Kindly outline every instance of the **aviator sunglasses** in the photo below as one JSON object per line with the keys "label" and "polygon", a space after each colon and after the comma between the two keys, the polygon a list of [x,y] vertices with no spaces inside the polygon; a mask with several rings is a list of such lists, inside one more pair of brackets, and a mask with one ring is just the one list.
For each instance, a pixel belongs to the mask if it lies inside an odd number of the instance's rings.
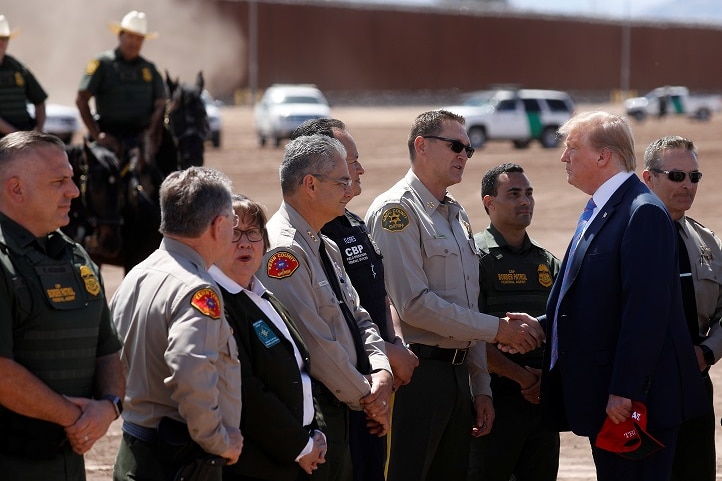
{"label": "aviator sunglasses", "polygon": [[698,183],[702,177],[702,173],[698,171],[685,172],[683,171],[674,171],[658,169],[649,169],[654,172],[666,174],[670,181],[678,183],[684,181],[686,175],[690,175],[689,176],[691,183]]}
{"label": "aviator sunglasses", "polygon": [[460,153],[463,149],[466,152],[467,158],[471,158],[475,151],[475,149],[470,146],[464,144],[458,140],[445,137],[430,135],[424,135],[423,138],[431,138],[451,143],[450,144],[450,148],[454,153]]}

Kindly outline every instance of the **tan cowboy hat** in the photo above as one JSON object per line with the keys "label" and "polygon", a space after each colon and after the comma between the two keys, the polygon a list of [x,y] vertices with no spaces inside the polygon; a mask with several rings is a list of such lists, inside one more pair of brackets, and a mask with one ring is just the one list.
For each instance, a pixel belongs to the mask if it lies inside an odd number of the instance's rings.
{"label": "tan cowboy hat", "polygon": [[152,39],[158,36],[157,32],[147,33],[147,19],[145,13],[134,10],[124,16],[120,24],[114,22],[109,25],[110,30],[117,35],[119,33],[124,31],[139,35],[147,39]]}
{"label": "tan cowboy hat", "polygon": [[18,30],[10,30],[9,23],[4,15],[0,15],[0,38],[13,38],[18,32]]}

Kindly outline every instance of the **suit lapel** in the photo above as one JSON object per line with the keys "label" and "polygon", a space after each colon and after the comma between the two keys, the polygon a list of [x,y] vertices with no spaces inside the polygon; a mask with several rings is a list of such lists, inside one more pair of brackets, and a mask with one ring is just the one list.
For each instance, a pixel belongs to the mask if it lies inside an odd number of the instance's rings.
{"label": "suit lapel", "polygon": [[[567,258],[566,261],[571,263],[568,273],[569,278],[566,284],[566,290],[559,294],[562,299],[573,283],[582,265],[586,255],[587,251],[603,228],[611,218],[615,210],[626,194],[629,189],[635,184],[640,182],[637,176],[633,175],[621,185],[599,211],[584,232],[571,259]],[[567,257],[569,253],[571,246],[567,249]]]}

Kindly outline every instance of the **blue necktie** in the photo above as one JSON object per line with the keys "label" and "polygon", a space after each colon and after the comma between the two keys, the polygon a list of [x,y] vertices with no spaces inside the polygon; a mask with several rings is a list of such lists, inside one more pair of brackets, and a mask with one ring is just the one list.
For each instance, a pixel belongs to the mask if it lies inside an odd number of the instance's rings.
{"label": "blue necktie", "polygon": [[557,334],[558,324],[558,311],[561,301],[570,281],[569,276],[570,267],[572,263],[577,246],[580,240],[585,227],[591,217],[596,205],[591,197],[580,217],[573,237],[562,280],[562,283],[557,303],[552,327],[551,352],[551,358],[550,369],[554,367],[558,358],[558,338]]}

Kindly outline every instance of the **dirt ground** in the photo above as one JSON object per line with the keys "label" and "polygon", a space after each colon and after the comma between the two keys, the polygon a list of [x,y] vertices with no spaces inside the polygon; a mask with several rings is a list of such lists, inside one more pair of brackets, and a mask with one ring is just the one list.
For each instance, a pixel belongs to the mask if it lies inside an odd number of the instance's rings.
{"label": "dirt ground", "polygon": [[[486,169],[504,162],[515,162],[522,165],[530,178],[535,191],[536,205],[534,219],[529,231],[532,237],[561,258],[586,200],[585,195],[567,184],[563,165],[559,161],[561,148],[544,150],[536,143],[526,150],[516,150],[507,142],[496,142],[478,150],[467,165],[463,182],[449,190],[468,210],[475,233],[487,226],[488,220],[480,201],[480,181]],[[366,171],[362,178],[363,193],[349,204],[349,208],[363,216],[372,200],[402,177],[409,167],[406,140],[412,120],[420,113],[441,106],[373,108],[332,107],[332,115],[344,121],[358,144],[361,162]],[[222,109],[223,127],[222,148],[206,150],[206,165],[220,169],[232,178],[235,191],[245,194],[265,204],[270,215],[277,210],[281,199],[278,177],[278,167],[284,150],[258,147],[253,129],[252,110],[248,107],[227,107]],[[714,189],[722,180],[722,156],[722,116],[716,116],[710,122],[701,123],[682,118],[668,118],[662,121],[652,120],[642,124],[632,123],[640,174],[644,148],[653,140],[664,135],[680,135],[688,137],[697,144],[700,158],[700,170],[704,173],[694,206],[688,214],[719,233],[722,229],[722,210],[718,206],[719,196]],[[571,481],[587,481],[595,479],[588,440],[563,432],[558,480]],[[120,422],[115,422],[105,437],[86,455],[88,481],[111,480],[112,467],[120,436]],[[122,273],[117,267],[102,268],[109,297],[120,282]],[[621,104],[604,105],[579,105],[579,111],[600,108],[621,114]],[[722,367],[712,368],[713,379],[717,383],[722,374]],[[716,413],[721,413],[720,396],[715,396]],[[722,447],[722,439],[717,429],[717,445]]]}

